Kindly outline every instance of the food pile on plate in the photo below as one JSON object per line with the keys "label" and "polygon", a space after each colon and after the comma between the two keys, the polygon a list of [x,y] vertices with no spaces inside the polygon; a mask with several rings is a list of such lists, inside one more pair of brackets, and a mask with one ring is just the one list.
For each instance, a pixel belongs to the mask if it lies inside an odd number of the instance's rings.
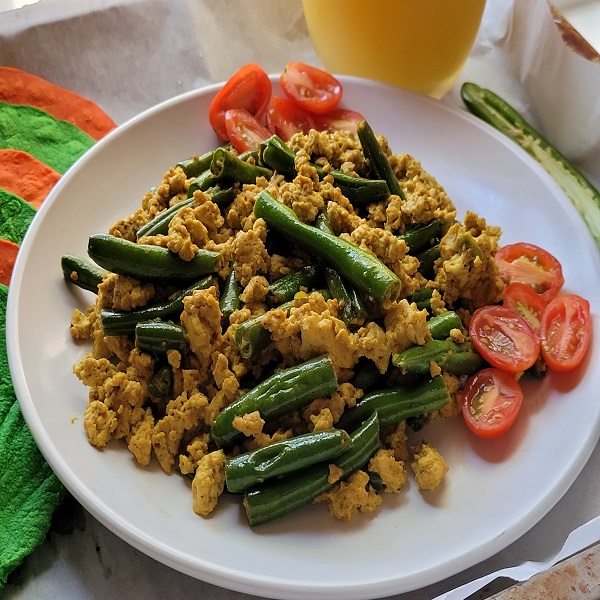
{"label": "food pile on plate", "polygon": [[84,422],[90,443],[100,448],[122,439],[142,467],[156,459],[166,473],[178,472],[190,478],[195,513],[206,517],[214,512],[223,493],[240,494],[252,527],[271,521],[313,501],[326,503],[332,515],[343,520],[377,509],[386,493],[401,493],[411,473],[423,493],[434,493],[449,470],[444,458],[422,437],[430,420],[461,416],[477,435],[493,438],[507,431],[517,417],[523,395],[518,380],[525,373],[541,376],[547,367],[570,370],[581,362],[589,339],[589,308],[583,298],[559,294],[563,282],[560,264],[547,252],[526,243],[500,248],[500,229],[471,211],[458,221],[455,206],[436,179],[413,157],[389,148],[384,132],[374,132],[362,115],[339,107],[343,89],[334,76],[295,62],[282,75],[283,97],[273,96],[270,79],[256,64],[244,67],[217,93],[208,118],[224,144],[169,167],[132,215],[116,215],[111,230],[90,235],[87,257],[63,256],[65,279],[96,294],[96,300],[85,313],[75,309],[70,325],[73,338],[91,340],[92,348],[73,369],[90,391]]}

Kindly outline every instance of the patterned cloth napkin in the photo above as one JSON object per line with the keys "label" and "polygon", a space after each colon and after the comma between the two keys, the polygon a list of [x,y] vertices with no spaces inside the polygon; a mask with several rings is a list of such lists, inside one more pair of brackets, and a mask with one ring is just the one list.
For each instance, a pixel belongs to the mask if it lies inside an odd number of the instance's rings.
{"label": "patterned cloth napkin", "polygon": [[51,517],[63,498],[65,490],[40,453],[20,411],[9,373],[6,343],[6,309],[11,273],[21,242],[36,212],[52,188],[68,168],[99,139],[115,127],[115,123],[94,103],[72,92],[43,79],[15,68],[0,66],[0,590],[5,585],[8,576],[44,539],[50,526]]}

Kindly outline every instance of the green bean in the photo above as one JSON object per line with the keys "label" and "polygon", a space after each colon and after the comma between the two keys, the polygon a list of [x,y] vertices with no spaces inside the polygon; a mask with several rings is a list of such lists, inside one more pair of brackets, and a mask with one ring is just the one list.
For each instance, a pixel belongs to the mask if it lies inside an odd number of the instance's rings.
{"label": "green bean", "polygon": [[[334,185],[341,189],[342,193],[356,206],[364,205],[385,200],[389,197],[390,191],[386,181],[356,177],[338,170],[326,171],[323,167],[310,163],[316,170],[318,178],[322,180],[329,174],[333,179]],[[260,157],[262,162],[288,178],[294,178],[297,173],[295,165],[295,153],[277,136],[273,136],[262,145]]]}
{"label": "green bean", "polygon": [[419,261],[419,272],[428,279],[433,278],[435,270],[435,262],[440,256],[440,249],[439,245],[435,245],[420,253],[417,257]]}
{"label": "green bean", "polygon": [[[154,218],[144,225],[140,227],[136,233],[137,239],[147,236],[164,235],[168,234],[169,225],[172,219],[182,208],[193,207],[194,203],[194,197],[189,197],[184,200],[179,202],[157,214]],[[231,187],[222,189],[218,186],[214,186],[204,191],[214,203],[221,208],[231,203],[235,197],[235,190]]]}
{"label": "green bean", "polygon": [[199,156],[193,156],[188,159],[181,161],[176,164],[176,167],[180,167],[188,178],[197,177],[202,173],[209,169],[215,150],[212,150]]}
{"label": "green bean", "polygon": [[431,311],[431,301],[433,296],[434,288],[423,288],[423,289],[414,291],[408,299],[410,303],[416,303],[418,310],[424,310]]}
{"label": "green bean", "polygon": [[351,437],[344,430],[335,429],[327,430],[315,431],[276,442],[253,451],[241,454],[227,459],[225,467],[226,484],[228,491],[235,493],[240,492],[274,477],[280,477],[306,468],[320,462],[338,457],[352,447]]}
{"label": "green bean", "polygon": [[156,370],[149,383],[149,392],[154,398],[161,399],[168,397],[172,391],[174,382],[174,378],[172,368],[168,365],[164,365]]}
{"label": "green bean", "polygon": [[104,271],[95,264],[79,256],[69,254],[61,256],[61,266],[65,280],[83,289],[97,293],[99,284],[102,283]]}
{"label": "green bean", "polygon": [[177,293],[173,298],[166,302],[153,305],[141,309],[130,311],[123,311],[108,309],[101,309],[101,321],[103,329],[105,335],[128,335],[134,333],[137,323],[144,321],[149,321],[157,319],[167,320],[171,318],[177,318],[183,310],[183,302],[185,297],[190,295],[196,290],[208,289],[213,283],[213,277],[209,276],[200,280],[184,290]]}
{"label": "green bean", "polygon": [[399,240],[404,240],[409,249],[409,253],[414,254],[423,250],[432,244],[432,241],[439,237],[445,226],[445,221],[441,218],[432,220],[427,223],[421,223],[408,227],[404,233],[397,236]]}
{"label": "green bean", "polygon": [[463,330],[462,321],[456,312],[452,311],[445,311],[429,319],[427,325],[433,339],[442,340],[447,338],[450,336],[450,332],[454,329],[458,329]]}
{"label": "green bean", "polygon": [[195,191],[199,190],[205,192],[209,189],[214,186],[218,183],[216,179],[209,168],[198,175],[189,185],[187,194],[188,198],[192,198]]}
{"label": "green bean", "polygon": [[352,385],[363,390],[366,390],[370,388],[381,379],[382,374],[377,367],[374,362],[369,359],[361,358],[355,368],[354,376],[351,381]]}
{"label": "green bean", "polygon": [[402,199],[406,199],[400,184],[393,171],[389,161],[370,126],[366,121],[362,121],[357,126],[357,134],[363,150],[364,156],[368,159],[376,177],[386,182],[391,194],[397,195]]}
{"label": "green bean", "polygon": [[379,421],[381,426],[395,425],[409,417],[416,416],[438,410],[450,401],[450,397],[442,376],[438,376],[410,387],[398,387],[372,391],[367,394],[352,408],[345,411],[335,426],[345,430],[350,430],[376,413],[379,415]]}
{"label": "green bean", "polygon": [[235,270],[231,264],[230,267],[230,271],[225,281],[220,297],[219,302],[221,313],[223,318],[224,324],[228,324],[230,315],[240,308],[241,302],[240,303],[241,284],[236,280]]}
{"label": "green bean", "polygon": [[135,329],[135,346],[141,351],[154,355],[164,355],[170,350],[185,350],[188,346],[187,337],[184,328],[174,323],[158,321],[144,321],[136,324]]}
{"label": "green bean", "polygon": [[430,366],[433,361],[439,366],[441,370],[458,376],[470,375],[481,369],[484,364],[484,360],[475,350],[471,342],[456,343],[451,340],[438,340],[434,339],[420,346],[414,346],[400,353],[393,356],[392,361],[404,374],[409,373],[420,375],[428,375],[430,371]]}
{"label": "green bean", "polygon": [[149,281],[190,280],[215,271],[220,253],[202,249],[198,250],[192,260],[183,260],[178,255],[163,247],[146,244],[140,244],[108,234],[93,234],[88,240],[88,254],[96,264],[112,272],[133,277],[137,279]]}
{"label": "green bean", "polygon": [[234,419],[256,411],[267,421],[297,409],[319,397],[330,395],[339,388],[333,364],[329,356],[323,355],[300,364],[283,370],[269,377],[226,407],[219,413],[211,430],[212,439],[221,447],[233,446],[244,435],[233,427]]}
{"label": "green bean", "polygon": [[282,277],[269,285],[269,299],[271,303],[278,305],[293,300],[296,294],[303,288],[311,289],[315,286],[319,274],[316,266],[312,265],[306,265],[298,270],[290,273]]}
{"label": "green bean", "polygon": [[229,180],[245,184],[250,184],[255,183],[258,177],[263,177],[270,179],[272,172],[270,169],[245,162],[236,156],[226,150],[220,148],[215,151],[211,164],[210,169],[215,181]]}
{"label": "green bean", "polygon": [[[261,352],[270,341],[270,332],[261,325],[269,312],[266,313],[256,315],[238,325],[235,330],[234,339],[238,350],[241,356],[246,359],[253,357],[256,353]],[[283,310],[287,313],[293,304],[291,301],[271,310]]]}
{"label": "green bean", "polygon": [[[364,303],[360,295],[355,288],[342,278],[337,271],[326,265],[322,259],[318,260],[323,271],[328,288],[332,296],[337,299],[340,304],[340,316],[345,323],[349,325],[362,325],[367,316],[367,311]],[[322,231],[335,235],[327,217],[323,212],[317,218],[315,225]]]}
{"label": "green bean", "polygon": [[283,234],[293,243],[315,255],[326,262],[358,289],[372,296],[380,302],[387,298],[394,300],[399,296],[401,289],[400,279],[378,259],[368,252],[355,245],[300,221],[292,210],[263,190],[259,194],[255,202],[254,214],[264,219],[269,227]]}
{"label": "green bean", "polygon": [[[244,504],[250,526],[254,527],[271,522],[313,502],[320,495],[331,489],[337,482],[330,482],[330,471],[328,463],[320,463],[288,476],[272,480],[247,491],[244,497]],[[340,481],[364,467],[380,446],[378,415],[374,414],[351,434],[352,448],[332,462],[342,470]]]}

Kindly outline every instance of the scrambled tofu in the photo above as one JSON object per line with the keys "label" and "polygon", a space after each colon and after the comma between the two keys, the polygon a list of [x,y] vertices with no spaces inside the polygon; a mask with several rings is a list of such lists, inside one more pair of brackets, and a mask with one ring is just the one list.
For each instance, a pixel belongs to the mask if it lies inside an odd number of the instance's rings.
{"label": "scrambled tofu", "polygon": [[[83,422],[90,444],[102,449],[113,440],[123,440],[141,468],[156,460],[167,475],[175,471],[191,479],[194,512],[205,518],[214,511],[224,487],[226,457],[309,432],[330,429],[371,390],[407,383],[392,365],[393,355],[431,340],[428,318],[453,308],[467,320],[476,307],[500,301],[504,289],[494,259],[501,231],[470,211],[458,223],[456,209],[441,185],[411,155],[393,154],[384,136],[377,137],[406,197],[393,196],[366,206],[355,206],[334,183],[332,169],[354,177],[369,177],[370,165],[355,134],[312,131],[294,136],[287,144],[295,153],[296,176],[288,179],[275,171],[271,178],[257,177],[255,184],[234,184],[234,199],[220,207],[202,190],[187,194],[192,181],[179,166],[168,169],[159,185],[144,196],[140,208],[111,227],[111,234],[136,242],[138,230],[166,210],[187,200],[171,220],[166,233],[141,237],[140,243],[161,246],[189,261],[200,248],[221,253],[211,287],[188,294],[179,313],[168,318],[182,326],[187,347],[147,353],[136,349],[133,336],[106,336],[102,328],[101,310],[110,309],[127,313],[170,299],[180,286],[146,282],[106,271],[95,304],[85,311],[74,310],[70,326],[72,338],[91,341],[91,349],[74,367],[74,373],[90,391]],[[352,321],[345,319],[346,300],[330,291],[323,279],[301,290],[284,306],[275,305],[269,286],[307,265],[322,266],[310,253],[273,233],[253,211],[256,197],[264,189],[289,207],[303,223],[313,225],[319,215],[326,215],[335,235],[381,260],[401,281],[400,297],[379,303],[364,295],[365,312]],[[381,431],[381,447],[365,466],[345,479],[336,463],[329,464],[329,490],[315,500],[326,503],[333,517],[344,520],[377,510],[385,493],[400,493],[409,483],[408,463],[420,490],[436,490],[449,468],[436,449],[425,443],[410,452],[405,420]],[[245,439],[226,453],[211,438],[211,427],[224,409],[268,375],[325,353],[331,357],[339,384],[337,391],[270,421],[257,410],[234,417],[233,426]],[[439,256],[427,272],[418,256],[400,236],[413,226],[435,219],[443,222],[442,234],[430,243],[439,247]],[[432,363],[430,374],[443,376],[451,401],[425,418],[454,418],[460,413],[461,380]],[[238,327],[256,317],[261,317],[259,351],[244,359],[235,339]],[[221,303],[226,277],[233,272],[239,294],[234,308],[225,314]],[[376,370],[371,384],[356,383],[364,363]],[[412,295],[429,290],[431,298],[428,308],[419,308]],[[458,343],[465,342],[465,330],[455,328],[449,337]],[[315,164],[324,170],[319,177]]]}
{"label": "scrambled tofu", "polygon": [[448,466],[439,452],[432,446],[424,442],[417,447],[414,451],[413,460],[411,463],[411,467],[414,473],[416,483],[421,490],[433,491],[441,484],[448,470]]}

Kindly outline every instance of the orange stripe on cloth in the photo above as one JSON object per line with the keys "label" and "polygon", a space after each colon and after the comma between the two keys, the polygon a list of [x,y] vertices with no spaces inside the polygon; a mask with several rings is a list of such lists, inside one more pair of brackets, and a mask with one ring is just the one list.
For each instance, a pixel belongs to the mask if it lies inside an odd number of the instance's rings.
{"label": "orange stripe on cloth", "polygon": [[0,283],[8,286],[20,246],[13,242],[2,238],[0,238]]}
{"label": "orange stripe on cloth", "polygon": [[61,176],[58,172],[24,151],[10,148],[0,150],[0,188],[12,193],[31,203],[37,210],[44,200]]}
{"label": "orange stripe on cloth", "polygon": [[42,78],[13,67],[0,66],[0,101],[10,104],[28,105],[46,111],[57,119],[71,122],[94,139],[97,140],[116,127],[115,122],[94,103],[79,95]]}

